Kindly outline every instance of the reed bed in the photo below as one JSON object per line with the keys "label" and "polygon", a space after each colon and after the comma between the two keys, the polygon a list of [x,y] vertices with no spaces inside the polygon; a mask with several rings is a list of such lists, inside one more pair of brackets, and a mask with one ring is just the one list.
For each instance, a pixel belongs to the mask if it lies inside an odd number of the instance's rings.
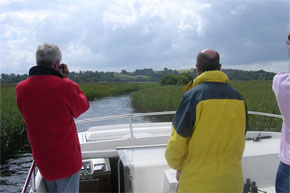
{"label": "reed bed", "polygon": [[131,94],[131,101],[133,105],[134,109],[135,109],[140,112],[152,112],[171,111],[175,111],[181,101],[184,91],[182,87],[180,86],[173,86],[169,85],[171,86],[162,86],[151,88],[140,90]]}
{"label": "reed bed", "polygon": [[[275,114],[280,114],[280,112],[276,100],[275,96],[272,90],[272,81],[234,81],[230,84],[239,91],[245,100],[249,111],[253,111],[270,113]],[[249,130],[253,130],[255,131],[259,130],[264,131],[276,131],[280,132],[282,125],[282,119],[253,115],[249,115]]]}
{"label": "reed bed", "polygon": [[124,94],[139,90],[140,89],[159,86],[159,84],[157,83],[79,83],[80,88],[81,88],[86,96],[87,96],[88,100],[92,100],[109,96],[115,96]]}
{"label": "reed bed", "polygon": [[26,132],[24,121],[17,107],[16,103],[16,99],[15,88],[16,84],[1,84],[1,88],[0,113],[0,117],[1,123],[0,121],[1,139],[1,163],[12,153],[24,151],[28,151],[30,149],[27,137]]}
{"label": "reed bed", "polygon": [[[159,86],[161,87],[150,88],[131,93],[132,106],[138,111],[143,112],[173,111],[175,111],[178,107],[184,93],[183,86]],[[245,100],[249,111],[254,111],[270,113],[276,114],[280,114],[280,113],[274,94],[272,90],[272,81],[234,81],[230,83],[233,87],[239,91]],[[282,119],[261,116],[253,115],[249,115],[249,130],[274,131],[281,131]],[[162,121],[171,121],[173,116],[168,116],[164,118],[163,117]]]}

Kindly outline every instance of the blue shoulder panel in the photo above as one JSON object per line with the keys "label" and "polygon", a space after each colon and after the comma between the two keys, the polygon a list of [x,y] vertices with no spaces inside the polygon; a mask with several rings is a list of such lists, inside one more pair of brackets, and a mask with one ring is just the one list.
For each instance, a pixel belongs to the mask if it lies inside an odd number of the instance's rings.
{"label": "blue shoulder panel", "polygon": [[177,133],[181,136],[186,138],[191,136],[193,132],[193,128],[195,123],[196,111],[196,107],[198,103],[205,100],[214,99],[232,99],[243,100],[240,94],[233,88],[229,84],[223,83],[219,83],[207,82],[196,86],[185,93],[173,119],[173,125]]}

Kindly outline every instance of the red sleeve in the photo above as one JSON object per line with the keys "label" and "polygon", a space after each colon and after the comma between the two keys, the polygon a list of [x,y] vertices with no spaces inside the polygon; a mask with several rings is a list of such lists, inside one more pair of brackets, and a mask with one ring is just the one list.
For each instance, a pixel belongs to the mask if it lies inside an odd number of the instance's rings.
{"label": "red sleeve", "polygon": [[75,82],[71,81],[69,81],[70,83],[70,87],[68,92],[68,96],[70,108],[73,116],[75,118],[79,117],[81,114],[88,110],[89,106],[89,103],[86,96],[85,96],[83,92]]}
{"label": "red sleeve", "polygon": [[20,90],[19,92],[20,88],[19,89],[20,85],[19,87],[20,84],[19,83],[16,87],[16,95],[17,105],[20,112],[22,115],[22,110],[21,106],[22,108],[19,96],[20,94],[19,95]]}

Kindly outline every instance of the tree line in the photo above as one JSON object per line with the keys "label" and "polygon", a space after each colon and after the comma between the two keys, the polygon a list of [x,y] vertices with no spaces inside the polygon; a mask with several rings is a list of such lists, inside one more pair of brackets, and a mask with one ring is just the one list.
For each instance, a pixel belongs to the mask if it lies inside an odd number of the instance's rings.
{"label": "tree line", "polygon": [[[128,72],[122,69],[120,73],[116,72],[106,72],[90,71],[70,72],[69,77],[72,80],[76,82],[147,82],[158,81],[162,84],[182,84],[187,81],[197,76],[196,69],[192,69],[185,71],[181,71],[173,70],[166,68],[160,71],[155,71],[151,68],[147,68],[143,69],[138,69],[133,72]],[[263,71],[264,70],[254,71],[248,71],[228,69],[222,69],[228,76],[230,80],[238,80],[242,81],[255,80],[272,80],[275,74],[275,73]],[[3,83],[16,83],[28,78],[28,75],[26,74],[21,75],[12,73],[8,74],[2,73],[0,80]]]}

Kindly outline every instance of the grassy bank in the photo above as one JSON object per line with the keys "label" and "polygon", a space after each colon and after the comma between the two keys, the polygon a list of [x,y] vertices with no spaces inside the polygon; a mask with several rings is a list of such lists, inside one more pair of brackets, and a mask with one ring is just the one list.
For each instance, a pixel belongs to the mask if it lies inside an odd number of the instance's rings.
{"label": "grassy bank", "polygon": [[[1,83],[1,99],[0,103],[1,115],[1,123],[0,127],[1,133],[1,163],[9,157],[9,155],[13,154],[16,152],[26,152],[30,151],[30,147],[27,138],[26,132],[26,128],[22,117],[17,107],[16,100],[16,95],[15,90],[16,84],[7,84]],[[89,100],[93,100],[99,98],[110,96],[122,95],[134,91],[145,88],[158,86],[158,83],[79,83],[80,87]]]}
{"label": "grassy bank", "polygon": [[81,88],[86,96],[87,96],[88,100],[92,100],[104,97],[111,96],[115,96],[124,94],[128,93],[142,89],[147,88],[159,86],[159,84],[157,83],[79,83],[80,88]]}
{"label": "grassy bank", "polygon": [[[176,110],[181,100],[184,93],[183,86],[162,86],[154,88],[150,88],[142,90],[132,93],[132,103],[134,108],[138,111],[142,112],[163,111],[167,111]],[[230,84],[239,91],[245,100],[247,104],[249,111],[254,111],[270,113],[276,114],[280,114],[272,88],[272,81],[234,81]],[[249,130],[274,131],[280,131],[282,122],[281,119],[267,117],[254,115],[249,115]],[[172,117],[167,117],[167,121],[171,121]]]}
{"label": "grassy bank", "polygon": [[153,88],[150,88],[131,93],[131,98],[134,109],[141,112],[152,112],[171,111],[175,111],[177,108],[181,100],[184,93],[183,87],[181,86],[173,86],[169,85],[171,86],[161,86]]}
{"label": "grassy bank", "polygon": [[0,129],[1,131],[1,163],[12,153],[24,151],[25,152],[30,150],[30,147],[27,138],[26,134],[26,130],[23,118],[20,113],[17,107],[16,103],[16,99],[15,88],[16,84],[1,84],[1,98],[0,105],[1,113],[0,111],[1,117]]}

